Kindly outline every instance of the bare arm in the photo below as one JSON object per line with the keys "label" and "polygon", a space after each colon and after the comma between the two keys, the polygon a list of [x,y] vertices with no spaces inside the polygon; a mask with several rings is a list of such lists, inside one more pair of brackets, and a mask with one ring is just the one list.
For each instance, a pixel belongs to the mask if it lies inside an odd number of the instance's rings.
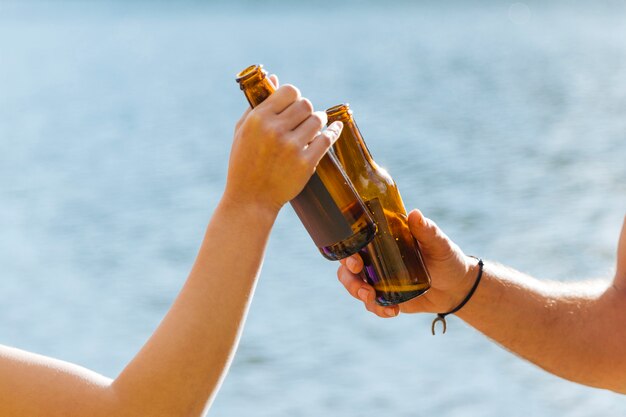
{"label": "bare arm", "polygon": [[607,281],[598,281],[575,283],[555,283],[540,281],[500,265],[488,263],[483,281],[470,303],[458,313],[459,317],[506,348],[552,373],[575,382],[626,393],[626,378],[623,371],[626,367],[626,297]]}
{"label": "bare arm", "polygon": [[276,213],[252,206],[240,206],[223,200],[217,208],[209,225],[194,266],[181,292],[170,310],[156,331],[139,353],[112,384],[112,389],[124,410],[134,410],[127,415],[143,415],[148,404],[157,411],[154,415],[173,416],[199,416],[215,392],[229,364],[240,335],[244,320],[260,270],[261,260]]}
{"label": "bare arm", "polygon": [[140,416],[199,416],[215,392],[228,365],[238,339],[259,271],[263,252],[274,217],[274,213],[233,205],[223,200],[215,211],[193,269],[176,301],[154,334],[133,360],[114,381],[73,365],[5,347],[0,352],[0,415],[13,416]]}
{"label": "bare arm", "polygon": [[[483,277],[476,292],[468,304],[456,315],[509,350],[554,374],[579,383],[626,393],[626,378],[623,370],[626,369],[626,218],[619,242],[616,276],[613,281],[598,281],[567,283],[541,281],[496,263],[486,262]],[[407,313],[424,312],[439,313],[451,310],[465,297],[474,281],[477,270],[476,261],[468,257],[431,221],[415,211],[410,214],[410,226],[414,235],[420,242],[433,279],[432,288],[425,296],[388,309],[383,308],[373,303],[373,289],[354,274],[363,267],[359,258],[353,258],[339,268],[338,275],[340,280],[352,295],[364,301],[367,309],[382,317],[393,317],[401,311]]]}
{"label": "bare arm", "polygon": [[254,110],[246,112],[237,126],[231,154],[226,191],[210,222],[193,268],[182,290],[159,327],[141,350],[116,379],[112,380],[72,364],[6,347],[0,347],[0,416],[22,417],[31,416],[67,417],[78,416],[199,416],[209,407],[234,353],[259,273],[269,233],[279,209],[299,192],[313,172],[317,163],[339,133],[341,127],[339,123],[322,134],[317,134],[325,123],[325,113],[313,113],[311,104],[292,86],[284,86]]}

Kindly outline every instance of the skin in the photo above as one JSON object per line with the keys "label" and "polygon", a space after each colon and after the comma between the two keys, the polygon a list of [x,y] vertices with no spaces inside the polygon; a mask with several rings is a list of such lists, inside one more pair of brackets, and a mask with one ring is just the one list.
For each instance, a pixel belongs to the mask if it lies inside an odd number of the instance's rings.
{"label": "skin", "polygon": [[[626,394],[626,327],[626,217],[618,243],[616,272],[612,281],[596,281],[568,283],[541,281],[505,266],[486,261],[483,277],[473,297],[456,315],[508,350],[554,374],[578,383]],[[338,278],[352,296],[364,302],[366,309],[381,317],[394,317],[401,313],[442,313],[452,310],[466,297],[475,281],[478,269],[476,260],[465,255],[460,248],[441,231],[433,221],[426,218],[417,209],[409,213],[409,226],[413,235],[419,242],[432,279],[432,287],[425,295],[397,306],[383,308],[374,302],[374,290],[357,275],[362,269],[362,261],[357,255],[342,261],[338,271]]]}
{"label": "skin", "polygon": [[254,110],[248,109],[236,125],[225,191],[210,221],[193,267],[179,295],[155,332],[117,378],[111,379],[69,363],[0,345],[0,416],[22,417],[43,416],[51,417],[94,416],[200,416],[207,411],[229,366],[237,344],[260,271],[263,256],[271,228],[281,207],[300,192],[321,158],[341,131],[341,123],[332,125],[323,133],[318,133],[326,123],[326,113],[313,111],[311,103],[293,86],[284,85]]}

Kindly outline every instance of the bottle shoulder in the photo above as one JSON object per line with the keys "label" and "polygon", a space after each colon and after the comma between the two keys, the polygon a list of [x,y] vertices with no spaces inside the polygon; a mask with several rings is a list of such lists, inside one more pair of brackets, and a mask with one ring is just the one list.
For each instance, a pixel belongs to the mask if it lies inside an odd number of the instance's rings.
{"label": "bottle shoulder", "polygon": [[364,170],[363,174],[364,180],[369,182],[378,187],[382,192],[386,192],[393,191],[397,189],[395,181],[393,179],[386,169],[378,165],[375,162],[369,166]]}
{"label": "bottle shoulder", "polygon": [[395,182],[389,173],[383,167],[377,166],[360,173],[361,174],[355,182],[355,186],[364,200],[369,200],[378,199],[385,209],[404,214],[405,210],[399,191]]}
{"label": "bottle shoulder", "polygon": [[386,169],[380,166],[374,162],[372,167],[376,177],[378,178],[378,180],[384,183],[389,186],[396,187],[396,183]]}

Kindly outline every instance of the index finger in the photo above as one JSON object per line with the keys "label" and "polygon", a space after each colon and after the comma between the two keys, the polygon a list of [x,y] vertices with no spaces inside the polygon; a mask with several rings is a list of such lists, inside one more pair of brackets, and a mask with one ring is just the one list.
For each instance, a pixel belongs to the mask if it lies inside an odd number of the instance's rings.
{"label": "index finger", "polygon": [[381,306],[375,303],[375,289],[370,285],[365,282],[358,276],[350,272],[346,267],[342,265],[338,268],[337,275],[339,280],[351,296],[363,302],[367,310],[382,318],[389,318],[397,316],[400,310],[398,306]]}
{"label": "index finger", "polygon": [[259,107],[263,106],[276,114],[280,113],[301,97],[299,89],[294,86],[289,84],[285,84],[280,87],[263,102]]}
{"label": "index finger", "polygon": [[353,274],[357,274],[361,272],[364,266],[363,261],[361,257],[358,253],[346,258],[340,260],[340,263],[348,268]]}

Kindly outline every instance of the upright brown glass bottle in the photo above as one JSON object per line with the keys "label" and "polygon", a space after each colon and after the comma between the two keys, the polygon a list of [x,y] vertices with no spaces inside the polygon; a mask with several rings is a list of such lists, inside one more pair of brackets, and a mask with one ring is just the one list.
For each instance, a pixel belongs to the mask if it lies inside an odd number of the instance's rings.
{"label": "upright brown glass bottle", "polygon": [[359,252],[364,262],[363,277],[376,289],[376,302],[381,305],[394,305],[411,299],[427,291],[430,286],[430,278],[422,257],[419,246],[409,230],[406,211],[395,182],[387,172],[376,164],[371,155],[355,122],[348,104],[343,104],[327,109],[328,123],[339,120],[343,122],[344,127],[340,137],[333,146],[337,158],[344,168],[346,173],[369,209],[378,227],[378,231],[373,241]]}
{"label": "upright brown glass bottle", "polygon": [[[339,260],[356,253],[372,240],[376,232],[376,226],[369,213],[332,153],[328,152],[320,161],[314,174],[301,192],[290,203],[323,256],[331,260]],[[236,79],[252,107],[257,106],[274,92],[275,88],[267,78],[267,72],[259,65],[253,65],[240,72]]]}

